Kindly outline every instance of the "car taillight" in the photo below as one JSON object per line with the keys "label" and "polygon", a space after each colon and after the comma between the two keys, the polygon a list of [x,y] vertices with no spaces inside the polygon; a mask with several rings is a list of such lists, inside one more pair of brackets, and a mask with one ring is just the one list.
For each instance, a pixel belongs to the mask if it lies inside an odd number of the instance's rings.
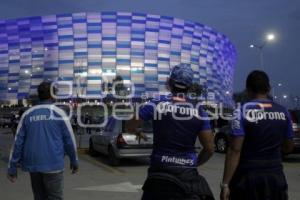
{"label": "car taillight", "polygon": [[119,134],[117,138],[117,145],[123,145],[127,144],[124,138],[123,138],[122,134]]}
{"label": "car taillight", "polygon": [[295,123],[293,123],[292,126],[294,132],[299,132],[299,128],[297,124]]}

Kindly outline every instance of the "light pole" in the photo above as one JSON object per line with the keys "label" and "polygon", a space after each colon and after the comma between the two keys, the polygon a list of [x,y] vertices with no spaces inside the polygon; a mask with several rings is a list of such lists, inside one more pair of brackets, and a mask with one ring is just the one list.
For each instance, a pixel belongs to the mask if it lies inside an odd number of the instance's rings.
{"label": "light pole", "polygon": [[270,33],[266,35],[264,40],[262,44],[258,45],[256,44],[252,44],[251,43],[250,48],[255,48],[259,50],[260,58],[260,66],[263,71],[264,69],[264,65],[263,50],[267,43],[270,42],[274,41],[276,37],[275,36],[273,33]]}
{"label": "light pole", "polygon": [[287,106],[286,103],[287,103],[288,95],[284,94],[285,95],[282,95],[283,100],[282,104],[286,106]]}
{"label": "light pole", "polygon": [[281,83],[279,83],[275,85],[272,87],[272,94],[273,98],[277,99],[276,93],[275,92],[276,86],[278,86],[278,88],[282,86],[284,84]]}

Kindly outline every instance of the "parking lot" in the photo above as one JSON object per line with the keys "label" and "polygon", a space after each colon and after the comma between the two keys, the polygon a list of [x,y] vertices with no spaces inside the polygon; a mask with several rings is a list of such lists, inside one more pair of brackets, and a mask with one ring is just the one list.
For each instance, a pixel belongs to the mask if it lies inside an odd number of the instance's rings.
{"label": "parking lot", "polygon": [[[123,160],[120,166],[116,167],[111,167],[108,163],[107,159],[103,156],[95,157],[90,157],[85,150],[79,150],[80,168],[79,174],[75,175],[71,175],[66,163],[65,176],[65,199],[80,200],[86,199],[93,200],[97,200],[101,199],[106,200],[131,200],[140,199],[142,192],[141,187],[146,176],[148,161],[147,159],[127,160]],[[0,132],[0,189],[1,199],[6,200],[16,200],[18,199],[29,200],[33,199],[31,191],[30,182],[28,174],[23,172],[19,171],[17,183],[13,184],[6,179],[6,169],[9,151],[13,139],[9,129],[2,129]],[[223,170],[224,155],[216,153],[210,161],[203,166],[199,167],[200,173],[206,177],[216,197],[218,197],[219,191],[219,185]],[[284,160],[285,170],[289,185],[290,200],[296,200],[300,199],[299,183],[300,181],[300,155],[291,155]],[[85,147],[88,140],[87,136],[84,136],[82,142]]]}

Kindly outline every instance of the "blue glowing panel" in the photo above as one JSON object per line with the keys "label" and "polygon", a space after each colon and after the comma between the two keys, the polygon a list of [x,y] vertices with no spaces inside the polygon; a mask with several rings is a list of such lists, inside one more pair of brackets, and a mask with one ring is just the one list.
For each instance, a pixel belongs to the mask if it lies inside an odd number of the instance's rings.
{"label": "blue glowing panel", "polygon": [[116,73],[117,75],[122,77],[125,82],[130,82],[131,80],[131,72],[130,68],[131,62],[131,29],[132,13],[120,12],[117,17],[117,26],[116,35],[117,39],[116,48]]}
{"label": "blue glowing panel", "polygon": [[103,13],[102,14],[102,79],[107,82],[111,82],[112,80],[116,75],[116,40],[117,20],[117,13],[113,12],[105,12]]}
{"label": "blue glowing panel", "polygon": [[9,91],[8,82],[8,71],[9,73],[8,66],[9,61],[8,50],[8,43],[6,27],[6,21],[0,21],[0,98],[3,99],[7,99],[8,91]]}
{"label": "blue glowing panel", "polygon": [[[58,80],[63,81],[73,81],[74,75],[74,38],[73,21],[72,14],[63,14],[57,16],[57,20],[58,28],[57,26],[58,36],[58,67],[59,65],[58,72]],[[59,95],[64,95],[69,94],[68,87],[59,87]]]}
{"label": "blue glowing panel", "polygon": [[44,74],[44,79],[47,80],[53,81],[57,79],[58,75],[59,59],[58,34],[58,29],[57,20],[55,15],[50,15],[52,16],[46,16],[42,18],[43,28],[44,48],[44,71],[43,76]]}
{"label": "blue glowing panel", "polygon": [[158,51],[157,49],[158,57],[158,75],[159,91],[164,92],[168,91],[167,90],[166,83],[168,76],[169,78],[170,70],[170,51],[172,27],[173,18],[164,16],[163,15],[160,19],[160,23],[158,39]]}
{"label": "blue glowing panel", "polygon": [[150,95],[153,93],[158,92],[158,42],[159,28],[160,16],[154,15],[147,15],[146,17],[145,34],[145,55],[144,53],[145,59],[144,63],[145,83],[145,89]]}
{"label": "blue glowing panel", "polygon": [[[58,80],[67,81],[74,86],[72,93],[73,97],[80,95],[87,95],[94,98],[100,98],[102,93],[101,83],[111,83],[116,76],[121,76],[125,82],[135,84],[135,96],[139,97],[145,93],[152,94],[159,92],[166,92],[166,81],[173,66],[183,62],[191,64],[194,74],[193,81],[201,84],[210,92],[214,93],[216,101],[231,104],[231,96],[226,94],[226,90],[232,95],[233,74],[236,57],[236,52],[234,47],[227,37],[207,26],[189,21],[171,17],[137,13],[123,12],[92,12],[86,13],[62,14],[0,21],[0,99],[22,99],[36,93],[37,85],[44,80]],[[60,94],[69,94],[69,88],[61,85]]]}
{"label": "blue glowing panel", "polygon": [[[86,13],[76,13],[72,15],[73,24],[74,48],[74,65],[73,69],[74,71],[75,81],[74,85],[76,88],[73,92],[73,96],[82,95],[86,95],[88,72],[88,56],[87,29],[87,22]],[[77,88],[81,88],[81,90],[76,90]]]}
{"label": "blue glowing panel", "polygon": [[87,90],[86,94],[90,96],[100,97],[102,91],[101,89],[102,71],[101,66],[102,58],[101,53],[102,55],[102,31],[101,14],[99,13],[87,13],[87,53],[88,61],[87,65],[88,69],[87,86]]}
{"label": "blue glowing panel", "polygon": [[135,91],[136,95],[140,95],[145,92],[144,91],[144,71],[145,49],[145,31],[146,27],[145,25],[146,19],[146,15],[142,14],[136,14],[132,16],[131,33],[131,55],[130,53],[131,61],[130,66],[131,76],[131,80],[135,85]]}

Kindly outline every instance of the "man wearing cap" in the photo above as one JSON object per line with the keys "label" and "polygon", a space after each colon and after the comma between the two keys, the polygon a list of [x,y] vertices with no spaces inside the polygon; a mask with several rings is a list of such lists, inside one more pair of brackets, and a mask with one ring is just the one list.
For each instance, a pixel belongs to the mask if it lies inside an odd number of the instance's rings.
{"label": "man wearing cap", "polygon": [[11,182],[15,182],[17,178],[17,166],[20,164],[23,170],[30,173],[31,184],[35,200],[63,200],[63,182],[64,160],[65,153],[70,157],[70,167],[74,175],[78,170],[78,159],[75,139],[70,122],[64,111],[53,104],[53,100],[51,94],[51,82],[42,82],[38,87],[38,93],[40,104],[33,107],[26,111],[22,116],[18,125],[14,144],[11,153],[8,166],[7,177]]}
{"label": "man wearing cap", "polygon": [[[150,166],[148,170],[148,177],[143,187],[144,193],[142,199],[145,200],[162,199],[166,200],[171,199],[206,199],[213,199],[213,196],[205,179],[198,174],[197,167],[205,163],[212,156],[214,149],[213,140],[213,136],[207,116],[207,113],[203,110],[201,106],[197,106],[191,102],[187,97],[187,93],[193,82],[193,71],[189,64],[181,64],[173,68],[168,82],[168,86],[172,95],[166,96],[160,96],[160,100],[153,100],[143,105],[139,111],[139,115],[142,120],[153,120],[153,130],[154,136],[153,149]],[[195,150],[195,144],[197,136],[203,148],[198,156]]]}

